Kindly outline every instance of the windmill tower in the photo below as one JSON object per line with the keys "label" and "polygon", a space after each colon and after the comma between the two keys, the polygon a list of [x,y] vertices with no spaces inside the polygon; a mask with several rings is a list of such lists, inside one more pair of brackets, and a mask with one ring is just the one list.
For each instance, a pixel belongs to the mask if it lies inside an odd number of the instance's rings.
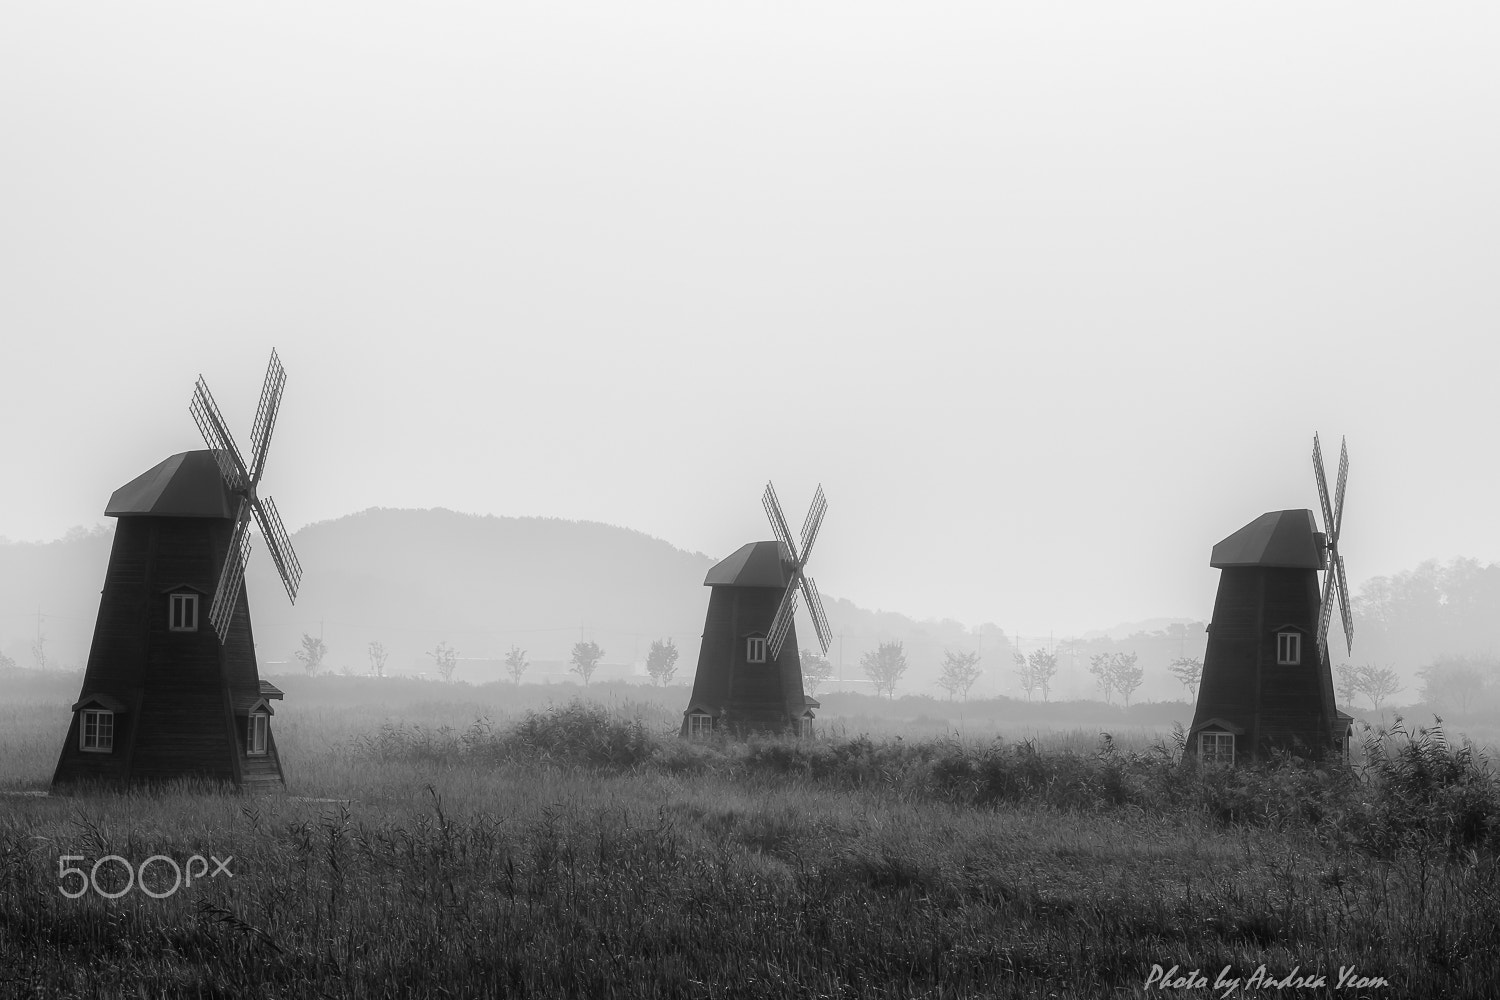
{"label": "windmill tower", "polygon": [[269,721],[281,691],[259,679],[243,575],[249,548],[248,524],[254,516],[291,600],[295,600],[301,569],[273,501],[257,493],[287,376],[273,350],[251,434],[252,460],[246,465],[201,375],[189,409],[210,449],[175,454],[113,493],[105,513],[118,519],[83,686],[54,775],[54,787],[90,781],[122,783],[200,776],[250,787],[285,783]]}
{"label": "windmill tower", "polygon": [[[1272,749],[1283,749],[1319,759],[1347,746],[1352,718],[1336,709],[1327,636],[1336,589],[1347,645],[1352,652],[1353,627],[1343,560],[1338,548],[1348,464],[1346,448],[1342,445],[1334,504],[1330,504],[1320,443],[1314,435],[1313,461],[1325,528],[1319,532],[1313,511],[1305,509],[1267,512],[1214,546],[1210,564],[1221,571],[1189,746],[1203,761],[1230,762],[1265,759]],[[1325,574],[1320,593],[1317,573]]]}
{"label": "windmill tower", "polygon": [[684,714],[681,736],[702,739],[717,729],[741,736],[751,732],[803,732],[810,726],[817,703],[805,695],[793,619],[800,595],[804,597],[822,651],[827,652],[832,635],[815,583],[804,571],[828,505],[819,484],[801,531],[800,548],[792,537],[773,486],[768,483],[762,502],[777,539],[748,543],[712,568],[703,582],[711,591],[691,700]]}

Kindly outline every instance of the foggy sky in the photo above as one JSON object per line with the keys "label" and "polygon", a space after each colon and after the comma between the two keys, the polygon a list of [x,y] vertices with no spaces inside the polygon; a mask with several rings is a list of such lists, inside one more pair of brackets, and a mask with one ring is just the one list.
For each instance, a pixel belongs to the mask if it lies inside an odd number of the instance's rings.
{"label": "foggy sky", "polygon": [[1352,462],[1343,541],[1352,583],[1454,555],[1500,561],[1493,437],[1500,228],[1500,73],[1494,8],[1262,4],[1227,11],[1198,4],[1000,5],[409,4],[56,4],[9,8],[0,19],[0,371],[0,536],[43,540],[101,520],[110,492],[171,453],[203,446],[186,410],[195,376],[204,374],[244,447],[269,349],[278,347],[290,378],[264,484],[291,528],[377,505],[587,519],[629,526],[716,558],[769,533],[758,496],[772,478],[796,528],[819,481],[831,506],[809,569],[823,591],[870,607],[1057,634],[1158,615],[1209,617],[1216,580],[1210,546],[1265,510],[1318,506],[1308,454],[1319,430],[1331,468],[1346,434]]}

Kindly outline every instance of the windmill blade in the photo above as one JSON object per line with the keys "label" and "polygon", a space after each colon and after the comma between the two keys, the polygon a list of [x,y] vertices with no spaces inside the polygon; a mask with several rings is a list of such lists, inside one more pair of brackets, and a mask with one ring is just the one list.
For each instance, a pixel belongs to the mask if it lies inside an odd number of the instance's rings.
{"label": "windmill blade", "polygon": [[1323,516],[1324,531],[1332,537],[1334,529],[1334,521],[1328,493],[1325,470],[1318,436],[1315,432],[1313,455],[1312,456]]}
{"label": "windmill blade", "polygon": [[827,508],[827,502],[820,483],[816,491],[803,526],[801,534],[802,543],[801,550],[801,561],[805,565],[810,556],[811,549],[819,530]]}
{"label": "windmill blade", "polygon": [[209,619],[222,645],[226,640],[229,627],[243,584],[244,572],[250,548],[250,540],[248,532],[248,501],[242,499],[209,614]]}
{"label": "windmill blade", "polygon": [[823,653],[826,655],[831,644],[832,635],[818,590],[813,579],[804,575],[801,579],[801,590],[807,602],[808,611]]}
{"label": "windmill blade", "polygon": [[1332,564],[1325,572],[1324,584],[1320,606],[1316,637],[1320,656],[1326,651],[1326,639],[1328,627],[1331,619],[1332,607],[1331,602],[1335,572]]}
{"label": "windmill blade", "polygon": [[196,384],[190,412],[199,428],[205,442],[213,452],[224,480],[231,489],[244,489],[249,483],[243,459],[211,394],[204,379],[200,376]]}
{"label": "windmill blade", "polygon": [[257,409],[251,435],[252,463],[250,474],[250,483],[258,483],[263,472],[269,442],[277,416],[286,379],[285,371],[273,349],[264,382],[263,389]]}
{"label": "windmill blade", "polygon": [[1346,637],[1347,648],[1352,655],[1353,626],[1352,613],[1350,605],[1343,557],[1341,555],[1336,557],[1337,581],[1337,589],[1339,598],[1342,621]]}
{"label": "windmill blade", "polygon": [[774,662],[779,658],[782,646],[792,624],[797,606],[799,590],[797,579],[793,579],[786,588],[768,633],[767,640],[770,660]]}
{"label": "windmill blade", "polygon": [[792,537],[773,485],[768,482],[763,498],[763,506],[771,523],[772,528],[784,550],[785,559],[794,563],[799,561]]}
{"label": "windmill blade", "polygon": [[1346,440],[1341,439],[1341,451],[1334,506],[1334,517],[1331,538],[1332,542],[1335,546],[1341,529],[1343,505],[1348,467]]}
{"label": "windmill blade", "polygon": [[290,600],[294,603],[302,572],[300,564],[290,543],[289,538],[272,498],[267,496],[256,499],[253,509],[268,549],[282,579]]}

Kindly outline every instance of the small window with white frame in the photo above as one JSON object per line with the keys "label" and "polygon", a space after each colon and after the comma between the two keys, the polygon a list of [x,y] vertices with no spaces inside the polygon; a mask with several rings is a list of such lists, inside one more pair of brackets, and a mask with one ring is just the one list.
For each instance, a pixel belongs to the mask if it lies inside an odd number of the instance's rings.
{"label": "small window with white frame", "polygon": [[1199,753],[1201,762],[1208,764],[1234,764],[1234,737],[1232,733],[1218,732],[1204,732],[1199,734]]}
{"label": "small window with white frame", "polygon": [[171,631],[198,631],[198,595],[193,593],[172,593],[170,597],[170,610],[169,627]]}
{"label": "small window with white frame", "polygon": [[752,636],[747,639],[747,663],[765,663],[767,659],[767,641],[765,637],[758,637]]}
{"label": "small window with white frame", "polygon": [[81,713],[80,726],[80,749],[87,752],[110,753],[113,748],[113,711],[98,709],[86,709]]}
{"label": "small window with white frame", "polygon": [[247,738],[247,755],[267,755],[267,749],[269,716],[263,712],[255,712],[248,717]]}
{"label": "small window with white frame", "polygon": [[711,716],[705,713],[696,712],[689,715],[688,720],[688,734],[690,739],[699,740],[707,739],[711,736],[713,728],[713,721]]}
{"label": "small window with white frame", "polygon": [[1301,634],[1294,631],[1284,631],[1277,634],[1277,665],[1299,665],[1301,660]]}

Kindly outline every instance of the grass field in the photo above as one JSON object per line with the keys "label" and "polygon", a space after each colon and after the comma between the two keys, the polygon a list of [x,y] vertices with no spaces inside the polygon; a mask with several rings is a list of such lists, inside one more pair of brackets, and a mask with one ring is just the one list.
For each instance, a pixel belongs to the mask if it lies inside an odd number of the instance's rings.
{"label": "grass field", "polygon": [[[275,733],[290,775],[287,795],[244,797],[198,786],[48,798],[17,793],[46,786],[71,697],[15,689],[0,709],[0,865],[0,996],[343,997],[707,997],[1222,996],[1217,978],[1322,974],[1325,983],[1277,991],[1260,979],[1231,996],[1491,997],[1500,981],[1500,790],[1482,760],[1433,732],[1372,739],[1358,772],[1320,772],[1289,765],[1260,772],[1184,768],[1151,724],[1104,743],[1092,725],[1046,733],[867,735],[835,722],[816,740],[692,746],[677,740],[670,700],[600,691],[602,704],[556,701],[533,689],[456,698],[434,684],[378,698],[337,697],[337,679],[320,679],[278,708]],[[137,865],[151,856],[231,858],[229,871],[153,899],[137,884],[112,901],[59,876],[61,857],[85,869],[111,854]],[[1198,969],[1208,984],[1162,990],[1151,972],[1176,965],[1178,980]],[[96,876],[106,893],[125,888],[123,867],[107,861]],[[169,866],[155,862],[144,885],[161,895],[173,884]],[[1339,988],[1341,967],[1388,983]]]}

